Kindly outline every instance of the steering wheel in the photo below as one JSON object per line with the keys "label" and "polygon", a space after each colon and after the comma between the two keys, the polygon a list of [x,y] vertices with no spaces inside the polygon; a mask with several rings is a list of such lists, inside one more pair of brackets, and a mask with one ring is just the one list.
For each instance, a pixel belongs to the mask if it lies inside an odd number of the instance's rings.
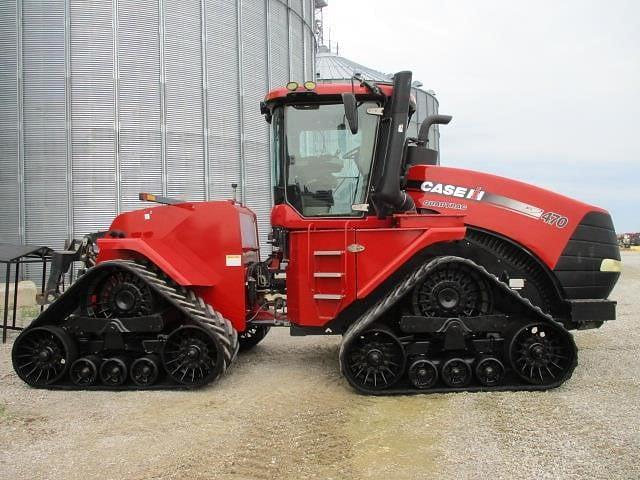
{"label": "steering wheel", "polygon": [[341,158],[344,159],[349,159],[355,161],[359,157],[360,147],[361,146],[356,146],[356,147],[346,152]]}

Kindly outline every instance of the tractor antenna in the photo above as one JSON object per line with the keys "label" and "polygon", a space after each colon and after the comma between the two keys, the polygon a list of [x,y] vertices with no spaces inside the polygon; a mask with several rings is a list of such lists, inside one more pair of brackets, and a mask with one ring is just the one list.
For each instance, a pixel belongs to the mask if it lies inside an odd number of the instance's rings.
{"label": "tractor antenna", "polygon": [[232,195],[232,199],[233,203],[237,203],[237,190],[238,184],[236,183],[232,183],[231,186],[233,192]]}

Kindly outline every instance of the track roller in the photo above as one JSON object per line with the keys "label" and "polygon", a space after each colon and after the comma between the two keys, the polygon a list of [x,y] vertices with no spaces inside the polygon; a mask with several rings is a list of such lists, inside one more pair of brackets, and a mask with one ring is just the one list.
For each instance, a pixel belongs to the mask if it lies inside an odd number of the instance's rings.
{"label": "track roller", "polygon": [[39,386],[50,385],[63,377],[77,356],[77,350],[74,342],[62,328],[55,326],[42,326],[28,329],[21,333],[15,341],[12,351],[12,360],[15,371],[23,381],[32,386]]}
{"label": "track roller", "polygon": [[476,377],[481,384],[488,387],[491,387],[499,385],[504,377],[505,372],[505,368],[501,361],[494,357],[487,357],[480,360],[476,366],[475,371]]}
{"label": "track roller", "polygon": [[99,371],[101,364],[101,359],[97,356],[92,355],[80,358],[73,362],[69,371],[71,380],[74,385],[81,387],[89,386],[95,384],[99,376]]}
{"label": "track roller", "polygon": [[105,359],[100,368],[100,378],[103,384],[111,387],[123,385],[126,382],[128,374],[128,362],[126,358],[121,356],[117,356]]}
{"label": "track roller", "polygon": [[427,389],[434,386],[438,379],[438,369],[434,363],[426,359],[423,358],[413,361],[408,370],[408,375],[409,379],[414,386],[419,389]]}
{"label": "track roller", "polygon": [[472,371],[470,366],[466,361],[461,358],[451,358],[442,364],[441,373],[442,380],[448,387],[466,387],[470,382],[472,378]]}
{"label": "track roller", "polygon": [[132,364],[130,370],[130,375],[133,382],[137,385],[143,387],[147,387],[153,385],[158,380],[160,372],[160,358],[156,355],[149,355],[136,359]]}

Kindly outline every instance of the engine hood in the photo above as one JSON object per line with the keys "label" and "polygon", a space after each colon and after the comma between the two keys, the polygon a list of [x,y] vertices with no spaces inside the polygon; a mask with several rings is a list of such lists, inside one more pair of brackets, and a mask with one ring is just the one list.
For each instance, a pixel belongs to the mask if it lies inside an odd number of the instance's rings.
{"label": "engine hood", "polygon": [[439,166],[417,165],[410,168],[407,178],[407,191],[413,198],[418,209],[443,213],[457,212],[465,215],[465,224],[497,233],[520,244],[538,256],[550,269],[554,268],[577,227],[589,212],[598,212],[608,215],[605,210],[548,190],[515,180],[476,171]]}

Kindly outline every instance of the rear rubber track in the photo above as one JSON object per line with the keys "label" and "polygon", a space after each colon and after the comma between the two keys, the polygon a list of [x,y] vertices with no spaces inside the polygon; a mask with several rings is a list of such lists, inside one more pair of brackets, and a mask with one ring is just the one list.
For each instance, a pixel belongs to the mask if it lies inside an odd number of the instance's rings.
{"label": "rear rubber track", "polygon": [[[118,269],[132,273],[144,281],[154,293],[183,315],[182,325],[191,325],[205,329],[214,337],[222,348],[223,363],[220,375],[210,381],[216,380],[231,366],[239,351],[238,334],[232,324],[191,290],[176,284],[162,271],[145,263],[131,260],[113,260],[101,263],[90,269],[73,284],[53,303],[38,316],[22,334],[26,333],[32,328],[46,326],[55,326],[64,328],[64,320],[78,309],[80,295],[86,294],[86,290],[95,275],[108,269]],[[66,374],[63,380],[49,385],[31,385],[37,388],[75,390],[134,390],[167,389],[189,389],[202,387],[207,384],[187,385],[167,381],[149,386],[139,386],[128,383],[120,386],[110,386],[98,383],[98,384],[80,387],[70,382]]]}
{"label": "rear rubber track", "polygon": [[224,349],[225,370],[230,366],[237,356],[239,349],[238,334],[230,321],[226,319],[190,289],[174,284],[166,274],[159,269],[150,267],[143,263],[129,260],[112,261],[131,268],[140,278],[144,279],[147,283],[156,293],[181,312],[195,325],[208,329],[222,342]]}

